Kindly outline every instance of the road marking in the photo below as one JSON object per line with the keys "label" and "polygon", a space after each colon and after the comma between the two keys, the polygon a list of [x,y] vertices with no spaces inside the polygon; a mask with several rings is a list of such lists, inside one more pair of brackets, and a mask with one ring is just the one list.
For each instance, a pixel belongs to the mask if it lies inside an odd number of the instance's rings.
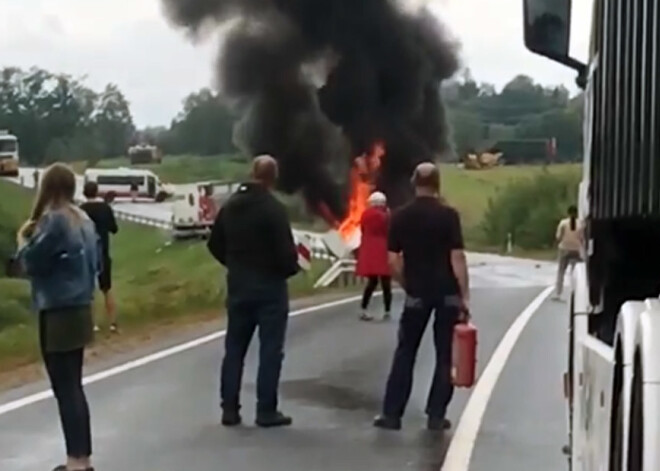
{"label": "road marking", "polygon": [[486,408],[499,377],[516,343],[528,322],[553,291],[553,287],[548,287],[539,294],[523,311],[513,322],[500,342],[479,379],[464,410],[451,442],[443,464],[442,471],[468,471],[473,450]]}
{"label": "road marking", "polygon": [[[222,330],[154,353],[96,373],[83,378],[83,384],[88,385],[129,371],[177,354],[203,345],[222,338],[226,334],[226,330]],[[10,412],[48,399],[53,397],[52,390],[46,390],[0,405],[0,416]],[[319,311],[352,303],[361,299],[361,296],[352,296],[352,297],[317,305],[291,312],[289,317],[294,317],[313,312]],[[375,293],[376,296],[381,293]]]}

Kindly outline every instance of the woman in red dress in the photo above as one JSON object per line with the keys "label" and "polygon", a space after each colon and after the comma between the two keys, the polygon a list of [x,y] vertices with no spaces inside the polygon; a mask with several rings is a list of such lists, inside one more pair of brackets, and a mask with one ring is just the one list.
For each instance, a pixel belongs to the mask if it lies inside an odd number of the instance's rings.
{"label": "woman in red dress", "polygon": [[362,215],[361,224],[361,244],[358,251],[358,255],[356,272],[358,276],[365,277],[369,280],[364,291],[361,305],[362,311],[360,319],[364,321],[372,321],[374,317],[368,314],[367,309],[372,295],[380,279],[385,307],[384,320],[389,319],[392,299],[390,267],[388,263],[387,242],[390,217],[385,194],[378,192],[373,192],[368,201],[369,206]]}

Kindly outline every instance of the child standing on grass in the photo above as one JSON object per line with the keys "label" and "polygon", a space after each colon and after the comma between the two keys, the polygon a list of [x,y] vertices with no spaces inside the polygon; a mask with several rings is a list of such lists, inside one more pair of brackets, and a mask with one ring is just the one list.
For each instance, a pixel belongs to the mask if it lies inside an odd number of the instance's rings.
{"label": "child standing on grass", "polygon": [[[97,233],[100,239],[102,259],[101,264],[101,272],[98,278],[99,288],[104,295],[106,317],[109,323],[110,332],[117,333],[118,329],[116,315],[116,307],[112,291],[112,263],[109,246],[109,240],[110,234],[117,234],[118,228],[113,211],[109,204],[98,196],[98,186],[96,182],[89,181],[85,184],[83,192],[87,201],[81,205],[81,209],[83,209],[94,223],[96,228]],[[95,325],[95,330],[100,330]]]}
{"label": "child standing on grass", "polygon": [[30,218],[17,234],[18,256],[31,283],[33,304],[39,315],[39,337],[42,355],[58,408],[66,445],[67,463],[56,467],[53,471],[94,471],[90,463],[92,451],[89,409],[82,383],[84,349],[93,339],[92,303],[99,260],[99,246],[93,223],[84,212],[74,205],[75,175],[69,167],[56,163],[44,172]]}

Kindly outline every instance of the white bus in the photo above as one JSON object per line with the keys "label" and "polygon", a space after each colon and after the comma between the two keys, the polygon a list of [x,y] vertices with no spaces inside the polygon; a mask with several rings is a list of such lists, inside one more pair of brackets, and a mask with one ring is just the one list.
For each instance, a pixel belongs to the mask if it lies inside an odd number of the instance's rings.
{"label": "white bus", "polygon": [[162,202],[172,195],[172,188],[162,183],[156,174],[148,170],[124,168],[117,168],[113,169],[88,169],[85,171],[84,178],[85,183],[92,180],[98,184],[100,198],[110,195],[117,197],[144,198],[153,200],[157,202]]}
{"label": "white bus", "polygon": [[0,176],[6,176],[17,177],[19,174],[19,146],[17,137],[4,130],[0,130]]}

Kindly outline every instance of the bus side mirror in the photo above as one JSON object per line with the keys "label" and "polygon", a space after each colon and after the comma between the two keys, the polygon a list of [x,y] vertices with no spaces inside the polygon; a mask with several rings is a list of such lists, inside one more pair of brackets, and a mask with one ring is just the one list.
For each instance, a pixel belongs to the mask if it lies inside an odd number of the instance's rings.
{"label": "bus side mirror", "polygon": [[586,72],[586,65],[570,57],[570,42],[571,20],[572,0],[523,0],[524,14],[524,40],[526,48],[532,52],[546,57],[576,70],[582,77]]}

